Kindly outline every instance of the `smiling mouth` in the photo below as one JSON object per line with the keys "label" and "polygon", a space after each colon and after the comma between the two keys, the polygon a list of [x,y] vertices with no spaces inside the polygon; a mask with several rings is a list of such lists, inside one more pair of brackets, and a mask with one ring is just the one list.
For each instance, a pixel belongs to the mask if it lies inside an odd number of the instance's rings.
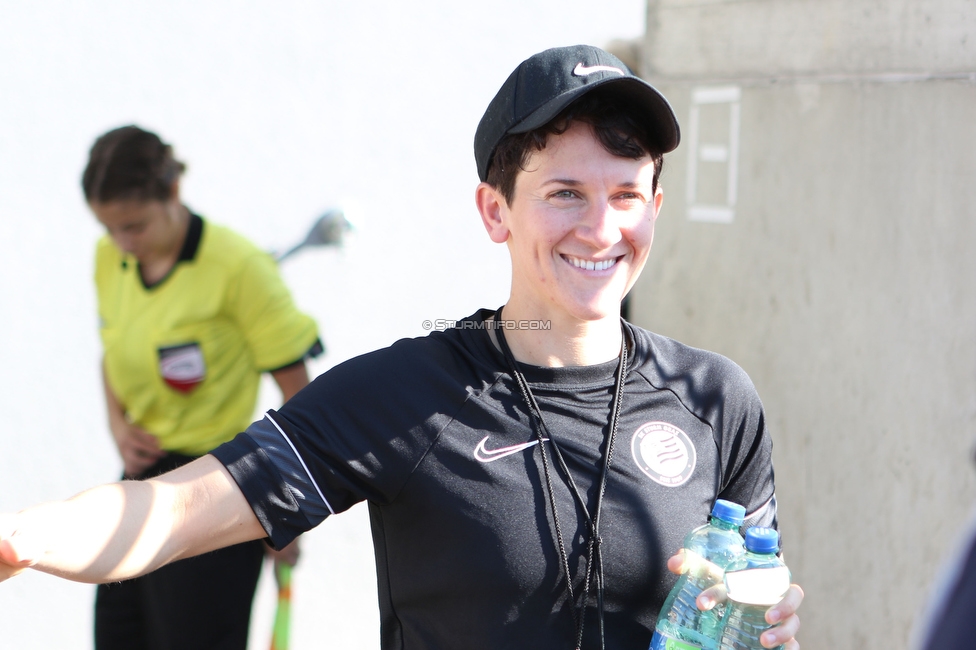
{"label": "smiling mouth", "polygon": [[587,260],[569,256],[563,256],[569,263],[578,268],[586,270],[595,270],[600,271],[608,269],[616,265],[620,258],[614,258],[606,260],[597,261]]}

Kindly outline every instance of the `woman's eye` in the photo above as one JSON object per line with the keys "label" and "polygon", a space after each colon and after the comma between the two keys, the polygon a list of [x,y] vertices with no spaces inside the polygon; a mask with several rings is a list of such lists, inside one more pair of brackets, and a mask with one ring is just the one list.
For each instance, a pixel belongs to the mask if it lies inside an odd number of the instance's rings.
{"label": "woman's eye", "polygon": [[626,194],[620,195],[616,198],[616,203],[623,208],[628,209],[643,209],[645,202],[640,194],[633,193]]}

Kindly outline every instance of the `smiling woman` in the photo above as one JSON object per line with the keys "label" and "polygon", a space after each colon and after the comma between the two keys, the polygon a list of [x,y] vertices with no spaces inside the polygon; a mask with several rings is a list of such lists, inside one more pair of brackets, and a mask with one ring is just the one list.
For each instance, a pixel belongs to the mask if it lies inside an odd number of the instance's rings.
{"label": "smiling woman", "polygon": [[615,358],[619,351],[619,304],[638,277],[646,261],[652,243],[654,224],[664,196],[656,184],[656,167],[652,156],[623,157],[610,152],[595,135],[596,128],[579,120],[559,134],[550,135],[543,149],[531,153],[518,176],[510,201],[489,183],[480,184],[477,191],[478,205],[492,241],[508,244],[512,262],[512,288],[505,314],[511,319],[551,321],[568,335],[564,337],[541,336],[521,331],[512,334],[512,345],[526,360],[539,365],[587,365]]}
{"label": "smiling woman", "polygon": [[[509,301],[497,309],[479,309],[450,328],[406,340],[336,365],[292,399],[204,457],[133,490],[125,482],[88,491],[77,508],[113,501],[120,490],[139,504],[123,512],[109,504],[84,532],[86,545],[125,551],[120,568],[78,569],[99,563],[55,535],[67,505],[35,508],[0,522],[0,557],[9,567],[27,564],[72,578],[127,575],[228,543],[264,536],[277,548],[361,502],[368,502],[375,557],[382,645],[385,650],[531,648],[538,650],[647,650],[659,610],[683,563],[676,554],[685,532],[704,523],[718,497],[744,506],[747,525],[777,526],[777,511],[767,418],[754,387],[744,371],[725,357],[678,343],[620,319],[620,302],[646,261],[663,195],[656,183],[659,157],[678,145],[678,125],[665,99],[615,57],[590,45],[547,49],[520,64],[489,105],[476,134],[477,204],[490,239],[508,246],[513,276]],[[793,585],[781,601],[768,610],[764,645],[795,650],[802,590]],[[513,169],[510,193],[493,183],[489,170],[510,171],[496,156],[508,138],[535,131]],[[654,459],[654,442],[664,436],[680,454],[680,468]],[[615,111],[629,116],[609,130],[611,147],[598,134]],[[697,598],[701,608],[714,607],[722,590],[709,588]],[[34,556],[17,554],[19,538],[37,540]],[[574,112],[581,97],[595,100],[593,110]],[[105,522],[124,522],[118,534]]]}

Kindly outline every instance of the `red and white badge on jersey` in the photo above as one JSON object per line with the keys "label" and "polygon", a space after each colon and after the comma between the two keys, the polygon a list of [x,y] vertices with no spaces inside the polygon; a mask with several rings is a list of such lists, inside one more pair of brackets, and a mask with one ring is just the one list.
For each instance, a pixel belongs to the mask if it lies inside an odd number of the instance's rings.
{"label": "red and white badge on jersey", "polygon": [[158,348],[160,374],[168,385],[179,392],[188,393],[194,390],[205,379],[206,369],[203,354],[199,343],[193,342],[179,345]]}

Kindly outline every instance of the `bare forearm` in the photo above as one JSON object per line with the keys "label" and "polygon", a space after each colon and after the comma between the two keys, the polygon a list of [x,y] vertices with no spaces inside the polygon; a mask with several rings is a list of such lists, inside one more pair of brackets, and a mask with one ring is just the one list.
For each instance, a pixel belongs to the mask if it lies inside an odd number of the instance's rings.
{"label": "bare forearm", "polygon": [[168,536],[167,517],[161,513],[154,515],[153,510],[166,510],[167,495],[148,483],[128,481],[94,488],[66,501],[45,504],[17,513],[14,523],[16,531],[10,539],[17,543],[20,552],[33,560],[35,569],[81,582],[104,582],[118,580],[151,571],[166,562],[165,540]]}
{"label": "bare forearm", "polygon": [[28,560],[35,569],[80,582],[108,582],[141,575],[172,561],[243,541],[265,536],[262,529],[233,481],[216,459],[207,457],[151,481],[126,481],[94,488],[65,501],[40,505],[21,512],[6,520],[9,530],[0,533],[9,543],[5,550],[0,543],[0,559],[7,561]]}

